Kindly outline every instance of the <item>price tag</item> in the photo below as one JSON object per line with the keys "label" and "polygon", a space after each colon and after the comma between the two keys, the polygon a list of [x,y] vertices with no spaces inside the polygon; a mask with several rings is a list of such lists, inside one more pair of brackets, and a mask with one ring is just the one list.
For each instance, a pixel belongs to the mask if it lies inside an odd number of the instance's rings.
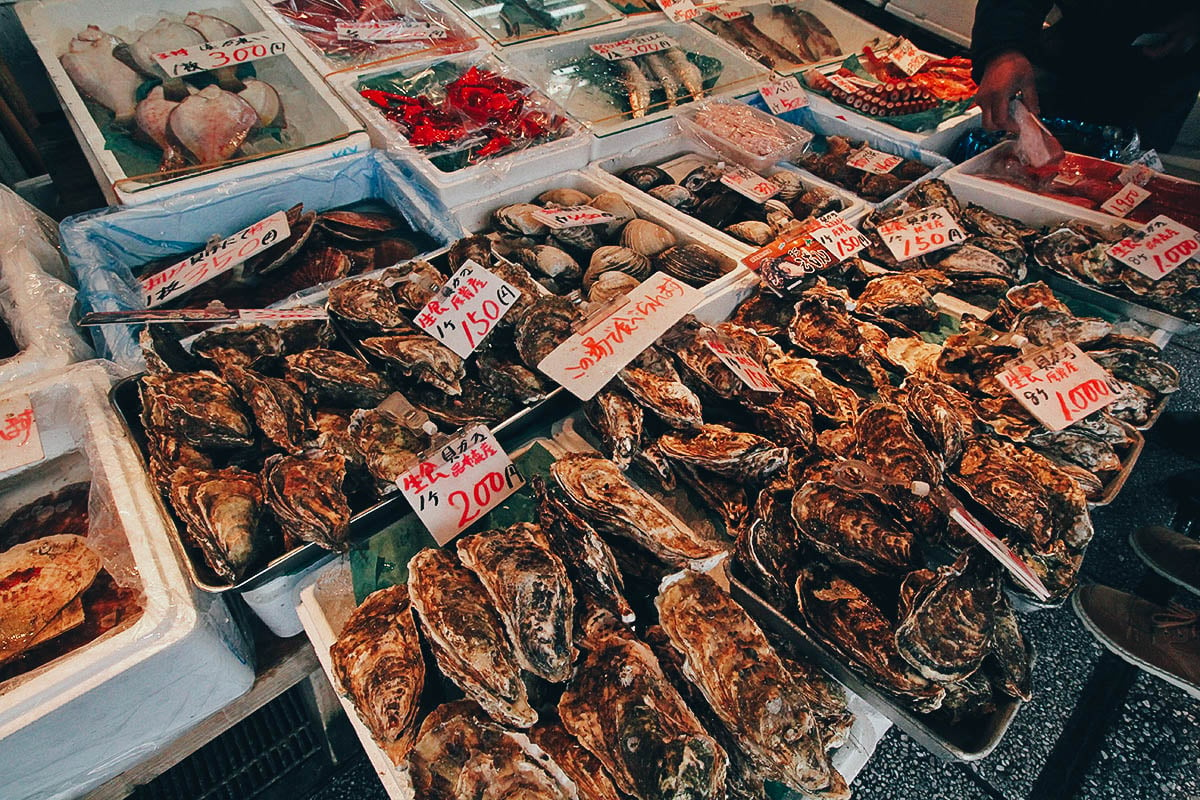
{"label": "price tag", "polygon": [[1101,205],[1101,209],[1119,217],[1125,217],[1152,194],[1137,183],[1131,183],[1127,184],[1119,191]]}
{"label": "price tag", "polygon": [[663,51],[676,46],[675,41],[664,34],[656,32],[614,41],[589,45],[589,49],[602,58],[612,61]]}
{"label": "price tag", "polygon": [[525,480],[486,425],[477,425],[452,439],[435,453],[425,453],[418,463],[396,480],[397,486],[439,545],[443,547],[482,516],[497,506],[525,484]]}
{"label": "price tag", "polygon": [[260,252],[287,238],[290,234],[286,213],[280,211],[176,264],[139,281],[146,306],[152,308],[163,304],[226,272]]}
{"label": "price tag", "polygon": [[943,494],[948,500],[948,516],[953,520],[978,542],[1012,574],[1015,579],[1029,590],[1040,600],[1045,601],[1051,597],[1051,593],[1040,579],[1025,562],[1012,551],[1005,542],[997,537],[977,519],[955,498],[948,491]]}
{"label": "price tag", "polygon": [[777,115],[790,111],[802,108],[808,105],[807,95],[797,78],[793,76],[789,76],[760,87],[759,91],[760,95],[772,113]]}
{"label": "price tag", "polygon": [[844,220],[838,212],[830,212],[818,218],[819,226],[811,230],[811,235],[832,254],[838,264],[869,246],[869,239],[854,227]]}
{"label": "price tag", "polygon": [[778,385],[771,379],[761,364],[755,360],[742,348],[735,345],[731,345],[719,339],[711,339],[706,341],[707,346],[745,385],[754,390],[777,393],[782,391]]}
{"label": "price tag", "polygon": [[672,22],[679,23],[691,21],[708,9],[698,7],[690,0],[656,0],[659,6]]}
{"label": "price tag", "polygon": [[520,291],[471,259],[462,266],[416,315],[415,322],[420,328],[463,358],[467,358],[481,343],[521,295]]}
{"label": "price tag", "polygon": [[907,75],[911,76],[918,72],[930,60],[930,56],[917,49],[907,38],[901,38],[888,54],[888,59]]}
{"label": "price tag", "polygon": [[558,208],[541,209],[532,213],[533,218],[553,229],[559,229],[609,223],[616,220],[616,215],[588,206],[584,205]]}
{"label": "price tag", "polygon": [[861,91],[861,87],[844,75],[834,73],[825,76],[832,85],[846,93],[855,94]]}
{"label": "price tag", "polygon": [[1164,215],[1159,215],[1150,221],[1141,232],[1126,238],[1106,250],[1107,254],[1154,280],[1160,279],[1172,271],[1185,261],[1200,255],[1200,235],[1194,230]]}
{"label": "price tag", "polygon": [[396,42],[441,39],[448,37],[448,31],[442,26],[435,23],[410,19],[399,20],[371,20],[359,22],[338,21],[335,26],[335,32],[338,39],[347,41]]}
{"label": "price tag", "polygon": [[1153,177],[1154,171],[1144,163],[1138,163],[1136,162],[1124,168],[1118,175],[1118,181],[1123,184],[1133,184],[1144,185]]}
{"label": "price tag", "polygon": [[902,157],[883,152],[864,146],[850,155],[846,161],[846,165],[853,168],[876,174],[886,174],[892,171],[904,161]]}
{"label": "price tag", "polygon": [[776,195],[782,190],[781,186],[763,177],[743,166],[735,166],[726,171],[721,177],[721,183],[733,189],[744,196],[758,203],[762,203]]}
{"label": "price tag", "polygon": [[1074,343],[1067,342],[1037,349],[1011,361],[997,376],[997,381],[1049,430],[1058,431],[1114,402],[1119,394],[1110,385],[1111,377],[1107,371],[1080,350]]}
{"label": "price tag", "polygon": [[177,77],[240,64],[283,54],[286,50],[286,43],[278,33],[264,32],[246,34],[223,40],[216,40],[155,54],[152,59],[170,76]]}
{"label": "price tag", "polygon": [[15,395],[0,400],[0,472],[6,472],[41,460],[45,457],[31,400],[27,395]]}
{"label": "price tag", "polygon": [[668,329],[704,299],[704,293],[664,273],[657,272],[629,293],[624,301],[588,324],[561,344],[538,364],[538,368],[582,400],[590,399],[626,366],[652,344]]}
{"label": "price tag", "polygon": [[734,20],[742,17],[749,16],[749,12],[742,9],[728,9],[710,8],[709,11],[714,17],[726,21]]}
{"label": "price tag", "polygon": [[880,223],[876,230],[897,261],[903,261],[956,244],[962,243],[967,237],[951,213],[943,207],[933,207]]}

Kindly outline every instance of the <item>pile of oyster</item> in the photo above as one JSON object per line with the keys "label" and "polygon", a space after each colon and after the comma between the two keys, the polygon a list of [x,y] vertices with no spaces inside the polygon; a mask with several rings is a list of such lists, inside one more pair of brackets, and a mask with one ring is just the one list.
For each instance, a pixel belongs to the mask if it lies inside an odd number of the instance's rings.
{"label": "pile of oyster", "polygon": [[180,521],[184,541],[201,554],[206,565],[220,578],[234,583],[275,557],[309,541],[334,550],[344,549],[352,513],[373,504],[429,443],[426,433],[411,430],[393,416],[375,408],[393,392],[390,380],[360,359],[332,348],[332,334],[326,322],[295,322],[277,326],[247,325],[210,329],[196,338],[189,354],[173,340],[143,334],[143,347],[149,371],[139,382],[149,473]]}
{"label": "pile of oyster", "polygon": [[[416,795],[431,800],[486,796],[615,800],[620,797],[762,798],[769,780],[809,796],[849,798],[846,781],[830,763],[830,751],[845,744],[852,721],[842,689],[819,670],[775,648],[752,618],[708,575],[687,569],[673,573],[651,557],[633,571],[622,571],[628,555],[666,522],[647,496],[627,486],[616,503],[602,504],[591,495],[605,479],[622,483],[622,473],[602,458],[575,454],[553,464],[549,481],[535,476],[530,484],[538,497],[537,520],[468,535],[451,548],[419,551],[408,563],[408,584],[375,591],[351,616],[331,650],[335,676],[373,736],[397,766],[407,766]],[[643,520],[648,528],[637,530],[614,514]],[[636,620],[626,593],[643,598]],[[659,565],[652,575],[640,575],[646,562]],[[422,693],[439,703],[426,713]]]}
{"label": "pile of oyster", "polygon": [[746,243],[761,246],[786,233],[803,221],[833,211],[843,211],[848,206],[840,196],[817,185],[808,185],[796,172],[781,170],[765,178],[780,189],[775,196],[761,203],[750,199],[722,182],[722,176],[738,165],[730,163],[707,161],[697,157],[689,158],[688,163],[702,162],[676,181],[668,170],[674,169],[671,163],[660,165],[639,165],[623,170],[618,177],[655,198]]}
{"label": "pile of oyster", "polygon": [[855,142],[840,136],[829,136],[824,139],[825,147],[823,152],[810,148],[796,160],[796,164],[823,179],[854,193],[867,201],[881,202],[927,174],[932,168],[913,159],[904,159],[891,171],[881,174],[848,166],[847,161],[867,143]]}

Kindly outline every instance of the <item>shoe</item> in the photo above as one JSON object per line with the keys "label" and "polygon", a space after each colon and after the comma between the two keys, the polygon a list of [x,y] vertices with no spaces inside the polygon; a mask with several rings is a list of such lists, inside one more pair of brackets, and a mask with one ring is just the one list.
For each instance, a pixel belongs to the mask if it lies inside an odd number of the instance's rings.
{"label": "shoe", "polygon": [[1162,607],[1137,597],[1105,586],[1093,584],[1078,588],[1073,597],[1073,606],[1081,622],[1100,643],[1126,661],[1182,689],[1200,700],[1200,615],[1180,606]]}
{"label": "shoe", "polygon": [[1130,535],[1130,544],[1134,551],[1152,570],[1181,587],[1200,596],[1200,542],[1164,526],[1147,526],[1139,529]]}

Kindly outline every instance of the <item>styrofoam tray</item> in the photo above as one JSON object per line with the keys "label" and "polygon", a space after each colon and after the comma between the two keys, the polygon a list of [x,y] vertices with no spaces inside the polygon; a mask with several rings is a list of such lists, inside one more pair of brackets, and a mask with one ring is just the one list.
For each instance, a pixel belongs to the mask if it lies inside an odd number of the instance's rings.
{"label": "styrofoam tray", "polygon": [[105,395],[112,380],[111,370],[101,363],[89,361],[6,389],[31,396],[46,458],[41,462],[0,475],[0,506],[5,514],[69,483],[88,480],[105,490],[92,492],[114,519],[113,553],[106,566],[125,576],[133,568],[143,592],[143,614],[125,629],[112,632],[8,683],[0,697],[0,795],[6,799],[76,797],[135,764],[188,728],[245,692],[254,680],[247,647],[220,599],[197,596],[184,578],[172,552],[150,488],[130,446],[108,410]]}
{"label": "styrofoam tray", "polygon": [[933,130],[921,132],[909,132],[888,124],[884,119],[865,116],[814,93],[809,93],[809,108],[821,126],[832,133],[863,139],[875,134],[910,145],[914,155],[921,150],[946,155],[958,139],[966,132],[981,126],[981,113],[978,107],[973,107],[961,114],[946,119]]}
{"label": "styrofoam tray", "polygon": [[887,12],[940,36],[963,47],[970,46],[977,0],[890,0],[885,8]]}
{"label": "styrofoam tray", "polygon": [[273,31],[276,26],[259,10],[240,0],[223,0],[222,6],[199,9],[185,0],[160,0],[153,6],[130,4],[121,0],[35,0],[14,7],[47,70],[72,127],[102,189],[111,204],[141,204],[277,169],[288,169],[365,150],[370,145],[360,123],[346,109],[293,46],[282,55],[254,62],[256,72],[279,90],[293,136],[299,137],[297,120],[303,120],[302,142],[293,146],[281,145],[279,152],[208,169],[201,173],[156,182],[135,180],[105,146],[105,138],[80,94],[59,61],[73,36],[88,25],[98,24],[107,32],[119,35],[133,29],[144,30],[164,15],[179,20],[190,11],[198,10],[217,15],[246,32]]}

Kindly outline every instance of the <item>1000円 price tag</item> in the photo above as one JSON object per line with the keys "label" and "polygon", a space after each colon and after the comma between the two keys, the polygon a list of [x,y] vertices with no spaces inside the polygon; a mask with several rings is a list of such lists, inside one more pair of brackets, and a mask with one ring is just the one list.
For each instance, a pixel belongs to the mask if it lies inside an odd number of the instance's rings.
{"label": "1000\u5186 price tag", "polygon": [[996,376],[998,382],[1049,430],[1059,431],[1114,402],[1119,394],[1111,385],[1112,376],[1073,343],[1067,342],[1037,349],[1022,355],[1008,364]]}
{"label": "1000\u5186 price tag", "polygon": [[1129,266],[1153,280],[1159,280],[1176,269],[1187,260],[1200,257],[1200,233],[1164,215],[1160,215],[1149,221],[1142,231],[1111,246],[1106,251],[1109,256]]}

